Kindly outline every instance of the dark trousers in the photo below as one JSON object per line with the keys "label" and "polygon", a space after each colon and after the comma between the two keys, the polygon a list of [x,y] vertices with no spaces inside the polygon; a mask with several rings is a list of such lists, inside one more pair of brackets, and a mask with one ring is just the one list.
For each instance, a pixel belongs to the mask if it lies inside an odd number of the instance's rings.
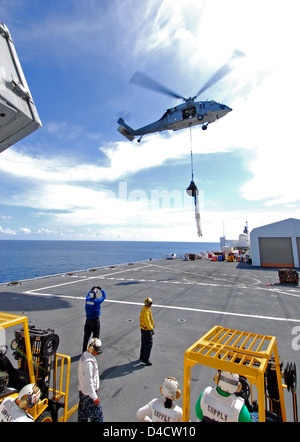
{"label": "dark trousers", "polygon": [[103,413],[102,408],[100,403],[96,406],[93,401],[89,396],[85,396],[82,392],[79,392],[78,418],[78,422],[88,422],[89,420],[92,422],[103,422]]}
{"label": "dark trousers", "polygon": [[86,351],[89,340],[92,334],[93,339],[94,338],[99,338],[100,336],[100,318],[87,318],[85,324],[84,329],[83,350],[82,352]]}
{"label": "dark trousers", "polygon": [[147,362],[149,359],[153,343],[153,338],[152,331],[148,330],[145,330],[141,329],[141,343],[140,358],[143,362]]}

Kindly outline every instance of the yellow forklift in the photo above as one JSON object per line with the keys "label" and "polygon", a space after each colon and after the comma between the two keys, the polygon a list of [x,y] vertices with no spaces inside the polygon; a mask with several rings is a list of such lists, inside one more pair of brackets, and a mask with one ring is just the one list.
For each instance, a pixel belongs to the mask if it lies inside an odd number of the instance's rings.
{"label": "yellow forklift", "polygon": [[28,325],[28,318],[25,316],[0,312],[0,330],[1,336],[6,333],[6,329],[17,326],[22,327],[14,331],[14,338],[11,344],[14,358],[18,361],[16,369],[7,356],[8,348],[6,344],[0,346],[0,403],[7,397],[17,398],[19,392],[23,387],[29,383],[35,383],[39,388],[41,392],[41,396],[39,402],[32,408],[28,411],[35,421],[52,422],[66,422],[68,418],[76,410],[68,410],[68,401],[71,359],[69,356],[63,355],[56,352],[59,344],[59,337],[52,329],[42,330]]}
{"label": "yellow forklift", "polygon": [[292,392],[294,422],[298,422],[296,389],[297,379],[295,363],[288,363],[283,371],[283,365],[279,358],[277,346],[276,337],[246,332],[219,326],[215,326],[185,351],[184,362],[183,401],[183,421],[188,422],[190,414],[190,403],[191,369],[196,363],[214,369],[215,374],[217,370],[238,374],[242,385],[242,390],[236,394],[243,398],[253,420],[261,422],[272,421],[287,421],[284,397],[284,388]]}

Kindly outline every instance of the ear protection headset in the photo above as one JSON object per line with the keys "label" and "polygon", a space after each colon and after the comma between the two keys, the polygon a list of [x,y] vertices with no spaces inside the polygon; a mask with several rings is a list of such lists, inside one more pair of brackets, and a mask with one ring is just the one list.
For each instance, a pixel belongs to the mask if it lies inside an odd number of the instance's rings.
{"label": "ear protection headset", "polygon": [[29,404],[29,400],[27,396],[24,396],[19,402],[19,404],[18,404],[21,409],[25,409],[28,408]]}
{"label": "ear protection headset", "polygon": [[215,384],[218,385],[220,377],[220,372],[222,371],[218,370],[219,371],[215,374],[214,379]]}
{"label": "ear protection headset", "polygon": [[98,294],[97,288],[100,292],[101,290],[101,288],[97,286],[93,286],[95,287],[92,287],[89,293],[90,294],[90,298],[95,299],[97,296],[97,292]]}
{"label": "ear protection headset", "polygon": [[40,389],[34,384],[28,384],[20,390],[18,397],[19,402],[18,404],[21,409],[31,408],[36,404],[37,404],[40,398],[40,393],[41,395]]}
{"label": "ear protection headset", "polygon": [[152,304],[152,298],[147,297],[144,302],[145,306],[151,306]]}
{"label": "ear protection headset", "polygon": [[102,343],[100,339],[96,338],[92,338],[87,347],[89,352],[90,352],[90,347],[92,350],[92,352],[95,351],[99,354],[103,353],[102,352]]}
{"label": "ear protection headset", "polygon": [[164,381],[162,386],[160,386],[160,394],[164,396],[165,398],[169,398],[171,400],[177,400],[181,397],[181,392],[179,388],[179,385],[176,379],[172,377],[167,377]]}
{"label": "ear protection headset", "polygon": [[232,373],[226,372],[219,370],[217,374],[214,377],[214,382],[218,385],[221,390],[231,394],[240,392],[242,388],[242,385],[240,381],[239,383],[239,375]]}

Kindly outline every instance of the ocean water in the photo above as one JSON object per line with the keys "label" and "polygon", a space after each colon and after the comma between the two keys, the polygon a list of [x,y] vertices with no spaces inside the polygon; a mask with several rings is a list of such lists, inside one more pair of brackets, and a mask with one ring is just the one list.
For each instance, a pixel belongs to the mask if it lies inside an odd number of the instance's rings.
{"label": "ocean water", "polygon": [[151,259],[162,259],[165,254],[174,253],[178,256],[182,256],[186,253],[200,253],[219,249],[219,242],[196,242],[192,243],[182,242],[148,242],[126,241],[62,241],[14,240],[0,240],[0,283],[29,279],[62,273],[133,262],[145,261]]}

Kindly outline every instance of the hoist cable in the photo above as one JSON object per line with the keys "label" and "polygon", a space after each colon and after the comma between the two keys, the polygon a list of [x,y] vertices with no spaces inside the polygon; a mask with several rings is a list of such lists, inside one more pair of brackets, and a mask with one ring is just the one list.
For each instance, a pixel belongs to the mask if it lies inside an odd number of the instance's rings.
{"label": "hoist cable", "polygon": [[193,180],[194,175],[193,168],[193,159],[192,144],[192,129],[190,125],[190,143],[191,159],[191,168],[192,182]]}

